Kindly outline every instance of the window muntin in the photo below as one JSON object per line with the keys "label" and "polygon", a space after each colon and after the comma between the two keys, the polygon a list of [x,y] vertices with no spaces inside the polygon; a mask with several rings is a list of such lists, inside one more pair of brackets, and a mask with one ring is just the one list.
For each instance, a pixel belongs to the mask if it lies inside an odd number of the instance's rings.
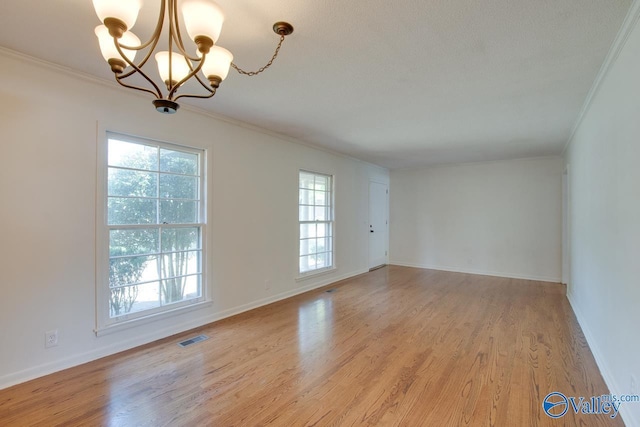
{"label": "window muntin", "polygon": [[101,303],[108,304],[106,324],[110,324],[158,313],[204,300],[203,274],[204,200],[203,151],[174,145],[107,133],[106,234],[109,264],[106,297]]}
{"label": "window muntin", "polygon": [[334,229],[333,208],[333,197],[332,176],[328,175],[300,170],[299,175],[299,274],[307,274],[333,267],[333,233]]}

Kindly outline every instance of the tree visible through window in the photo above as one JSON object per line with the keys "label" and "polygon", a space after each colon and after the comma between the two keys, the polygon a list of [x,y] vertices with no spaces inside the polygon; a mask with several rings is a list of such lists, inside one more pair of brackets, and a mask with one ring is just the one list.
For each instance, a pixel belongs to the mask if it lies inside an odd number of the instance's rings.
{"label": "tree visible through window", "polygon": [[179,304],[201,300],[203,295],[202,281],[203,237],[202,163],[203,151],[196,150],[108,133],[107,190],[107,218],[109,261],[109,318],[114,319],[135,317],[162,311],[168,307],[174,308]]}
{"label": "tree visible through window", "polygon": [[302,274],[333,267],[333,205],[332,176],[304,171],[299,171],[299,273]]}

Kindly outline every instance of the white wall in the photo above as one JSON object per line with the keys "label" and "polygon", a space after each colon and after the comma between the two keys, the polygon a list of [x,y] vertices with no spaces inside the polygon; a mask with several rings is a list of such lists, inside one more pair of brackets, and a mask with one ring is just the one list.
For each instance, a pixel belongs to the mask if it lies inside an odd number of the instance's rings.
{"label": "white wall", "polygon": [[559,282],[561,278],[561,261],[562,159],[553,157],[522,160],[443,166],[419,170],[391,171],[391,220],[390,263],[395,264],[464,272]]}
{"label": "white wall", "polygon": [[[353,159],[310,148],[242,126],[182,109],[174,116],[158,114],[147,97],[106,84],[84,79],[70,78],[53,67],[24,59],[4,51],[0,53],[0,126],[1,142],[0,173],[0,388],[150,341],[368,270],[368,180],[388,182],[388,171]],[[210,250],[207,260],[213,292],[213,305],[165,320],[98,337],[94,335],[95,319],[96,148],[99,128],[208,149],[211,207],[209,214]],[[336,272],[300,281],[294,279],[297,275],[297,184],[299,167],[336,175]],[[44,349],[44,331],[59,328],[59,347]],[[270,290],[265,289],[265,280],[271,281]]]}
{"label": "white wall", "polygon": [[[636,2],[627,20],[629,32],[622,31],[618,43],[612,52],[612,59],[568,148],[566,158],[569,168],[569,229],[571,254],[569,291],[568,295],[603,375],[612,393],[621,394],[640,393],[640,284],[640,27],[638,23],[640,5]],[[627,426],[640,426],[640,403],[623,404],[621,411]],[[631,390],[631,375],[636,379],[635,390]]]}

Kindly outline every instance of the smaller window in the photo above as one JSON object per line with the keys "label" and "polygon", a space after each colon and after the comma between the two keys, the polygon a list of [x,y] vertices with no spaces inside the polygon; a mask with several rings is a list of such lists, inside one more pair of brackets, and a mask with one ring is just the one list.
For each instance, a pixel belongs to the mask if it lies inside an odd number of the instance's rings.
{"label": "smaller window", "polygon": [[305,171],[299,171],[299,274],[305,274],[333,267],[334,220],[333,215],[333,176]]}

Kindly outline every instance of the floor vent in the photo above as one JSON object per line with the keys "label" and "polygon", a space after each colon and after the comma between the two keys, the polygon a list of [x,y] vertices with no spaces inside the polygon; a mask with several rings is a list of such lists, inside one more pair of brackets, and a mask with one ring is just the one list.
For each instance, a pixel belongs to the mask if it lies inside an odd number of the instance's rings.
{"label": "floor vent", "polygon": [[324,292],[328,293],[331,293],[336,291],[336,289],[330,289]]}
{"label": "floor vent", "polygon": [[197,336],[178,343],[179,346],[184,347],[203,341],[208,339],[208,336],[204,335],[199,335]]}

